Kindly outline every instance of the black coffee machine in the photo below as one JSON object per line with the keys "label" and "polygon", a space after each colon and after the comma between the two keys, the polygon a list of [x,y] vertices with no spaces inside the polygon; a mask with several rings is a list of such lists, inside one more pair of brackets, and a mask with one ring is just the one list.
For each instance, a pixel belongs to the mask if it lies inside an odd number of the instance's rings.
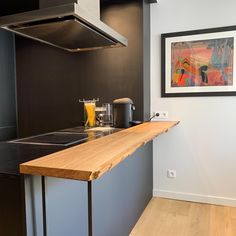
{"label": "black coffee machine", "polygon": [[127,128],[134,125],[133,122],[133,112],[135,109],[135,107],[132,100],[129,98],[121,98],[113,101],[113,109],[114,123],[114,127],[119,128]]}

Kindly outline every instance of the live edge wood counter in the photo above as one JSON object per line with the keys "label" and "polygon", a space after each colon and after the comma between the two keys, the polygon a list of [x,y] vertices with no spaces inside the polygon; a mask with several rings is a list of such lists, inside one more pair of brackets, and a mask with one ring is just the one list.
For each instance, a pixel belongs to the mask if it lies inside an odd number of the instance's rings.
{"label": "live edge wood counter", "polygon": [[25,174],[47,176],[70,179],[89,181],[95,180],[105,173],[113,168],[137,150],[137,149],[161,134],[166,132],[171,128],[178,124],[180,122],[147,122],[140,125],[126,129],[121,131],[95,140],[54,153],[20,165],[20,173]]}

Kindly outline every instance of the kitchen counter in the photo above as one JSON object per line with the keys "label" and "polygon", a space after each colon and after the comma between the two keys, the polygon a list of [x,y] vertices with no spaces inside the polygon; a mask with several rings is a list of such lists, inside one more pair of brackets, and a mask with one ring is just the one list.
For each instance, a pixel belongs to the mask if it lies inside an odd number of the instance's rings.
{"label": "kitchen counter", "polygon": [[90,181],[97,179],[104,174],[116,166],[132,154],[139,148],[159,135],[166,132],[171,128],[177,125],[180,122],[147,122],[140,125],[126,129],[116,133],[97,139],[45,156],[22,164],[20,166],[20,173],[25,174],[47,176],[61,178]]}
{"label": "kitchen counter", "polygon": [[[24,163],[20,165],[20,172],[27,175],[21,175],[24,182],[26,212],[27,218],[27,234],[32,236],[34,231],[38,235],[43,235],[43,232],[47,232],[47,235],[55,235],[59,236],[70,235],[94,235],[98,236],[109,235],[128,235],[152,197],[153,187],[153,144],[152,140],[159,135],[166,132],[180,122],[148,122],[107,135],[60,151],[55,152],[40,158]],[[60,222],[67,222],[65,225]]]}

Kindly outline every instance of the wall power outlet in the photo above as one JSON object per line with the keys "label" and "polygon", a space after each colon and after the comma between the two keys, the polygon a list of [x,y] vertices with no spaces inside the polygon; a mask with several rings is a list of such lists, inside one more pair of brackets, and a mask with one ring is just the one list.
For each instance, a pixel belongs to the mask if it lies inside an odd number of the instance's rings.
{"label": "wall power outlet", "polygon": [[176,170],[172,170],[168,169],[167,172],[167,177],[170,178],[176,178],[177,175]]}
{"label": "wall power outlet", "polygon": [[160,115],[155,115],[157,116],[153,119],[158,120],[164,120],[168,119],[168,111],[155,111],[153,115],[158,114]]}

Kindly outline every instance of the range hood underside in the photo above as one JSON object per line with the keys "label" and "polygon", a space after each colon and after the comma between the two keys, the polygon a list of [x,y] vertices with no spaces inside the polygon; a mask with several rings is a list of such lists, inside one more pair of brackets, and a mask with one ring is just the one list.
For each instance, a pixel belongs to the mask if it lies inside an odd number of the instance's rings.
{"label": "range hood underside", "polygon": [[96,49],[101,48],[114,47],[127,46],[127,39],[122,36],[102,22],[100,20],[90,16],[76,4],[68,4],[65,5],[27,12],[9,16],[1,17],[0,20],[0,26],[17,34],[48,44],[73,52]]}

